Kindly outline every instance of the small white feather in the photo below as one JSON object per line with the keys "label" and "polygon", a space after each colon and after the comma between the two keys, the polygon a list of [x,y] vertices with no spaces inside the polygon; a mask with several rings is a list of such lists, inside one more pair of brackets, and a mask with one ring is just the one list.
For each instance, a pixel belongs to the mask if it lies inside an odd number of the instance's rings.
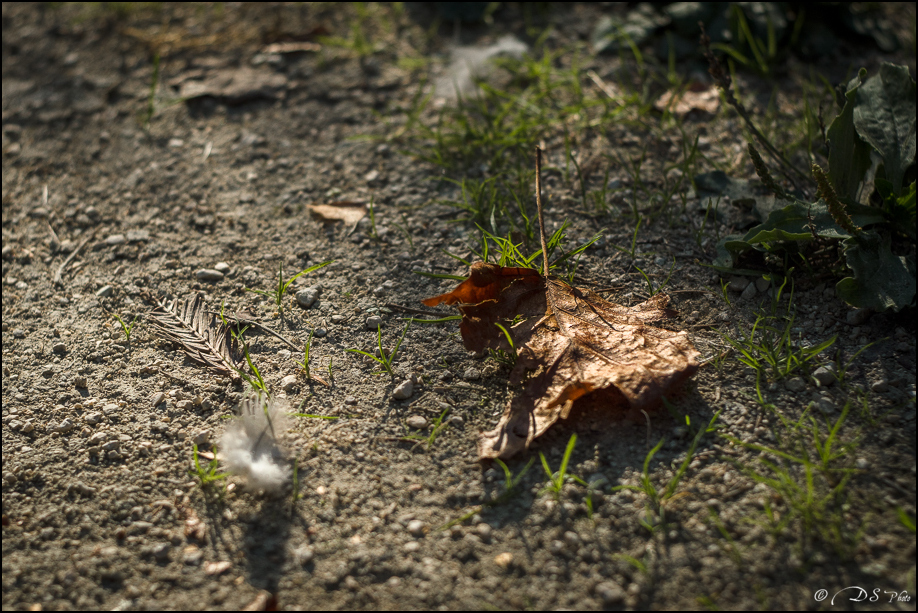
{"label": "small white feather", "polygon": [[281,489],[289,477],[290,471],[284,460],[284,454],[277,437],[283,430],[284,408],[279,400],[272,398],[266,400],[261,395],[252,395],[242,400],[239,408],[240,416],[228,427],[221,440],[219,455],[227,469],[232,473],[245,478],[250,489],[275,492]]}

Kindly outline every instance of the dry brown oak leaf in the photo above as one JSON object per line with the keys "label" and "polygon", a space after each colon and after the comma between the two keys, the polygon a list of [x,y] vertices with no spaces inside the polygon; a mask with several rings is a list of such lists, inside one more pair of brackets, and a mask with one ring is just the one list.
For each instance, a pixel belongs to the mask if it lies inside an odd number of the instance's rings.
{"label": "dry brown oak leaf", "polygon": [[591,392],[604,389],[616,391],[634,411],[654,406],[698,369],[698,354],[684,333],[652,327],[650,323],[673,315],[666,307],[669,297],[659,293],[640,305],[627,307],[608,302],[588,289],[572,287],[554,277],[546,281],[535,269],[509,268],[479,262],[472,264],[470,277],[448,293],[422,301],[427,306],[458,303],[462,319],[460,328],[465,347],[471,351],[496,350],[513,351],[496,322],[507,328],[519,355],[509,377],[512,385],[524,383],[523,389],[509,402],[497,427],[480,435],[479,459],[507,458],[526,448],[559,419],[567,419],[575,400]]}

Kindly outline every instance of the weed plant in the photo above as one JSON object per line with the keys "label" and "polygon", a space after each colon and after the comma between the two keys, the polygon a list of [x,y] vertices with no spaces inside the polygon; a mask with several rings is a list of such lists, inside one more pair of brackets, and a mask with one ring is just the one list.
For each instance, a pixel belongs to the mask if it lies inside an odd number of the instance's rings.
{"label": "weed plant", "polygon": [[139,315],[135,315],[135,316],[130,325],[126,324],[118,314],[112,314],[116,318],[124,332],[126,342],[130,342],[130,337],[136,322],[139,318]]}
{"label": "weed plant", "polygon": [[377,325],[377,344],[379,353],[379,357],[365,351],[357,349],[348,349],[347,351],[363,355],[381,364],[385,372],[394,377],[392,365],[395,360],[397,353],[408,330],[411,324],[411,319],[406,324],[401,335],[391,353],[387,353],[382,345],[381,336],[381,327]]}
{"label": "weed plant", "polygon": [[315,265],[301,271],[289,279],[285,281],[283,275],[283,263],[281,262],[279,266],[278,281],[275,289],[268,291],[248,288],[244,288],[246,291],[271,298],[275,301],[279,313],[283,314],[283,297],[290,286],[295,280],[301,276],[322,268],[334,262],[330,260]]}

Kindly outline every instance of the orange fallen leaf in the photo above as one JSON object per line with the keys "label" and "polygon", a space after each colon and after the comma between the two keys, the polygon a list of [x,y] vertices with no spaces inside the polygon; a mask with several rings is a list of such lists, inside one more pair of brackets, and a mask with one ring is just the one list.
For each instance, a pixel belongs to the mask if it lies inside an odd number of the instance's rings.
{"label": "orange fallen leaf", "polygon": [[312,214],[324,221],[343,221],[348,225],[356,225],[367,213],[367,208],[365,203],[357,201],[338,201],[327,204],[322,204],[306,205]]}
{"label": "orange fallen leaf", "polygon": [[[470,277],[451,292],[423,301],[427,306],[458,303],[462,319],[460,330],[466,348],[474,352],[489,349],[519,352],[510,376],[510,384],[524,383],[523,390],[510,401],[496,429],[480,434],[479,459],[507,458],[524,449],[556,421],[568,417],[576,399],[596,390],[616,390],[628,406],[636,410],[652,407],[697,370],[699,355],[684,333],[652,327],[649,323],[669,316],[667,295],[659,294],[633,308],[610,303],[588,289],[575,288],[551,276],[547,281],[534,270],[502,267],[480,262],[472,264]],[[514,342],[511,348],[502,330],[494,324],[502,324]]]}

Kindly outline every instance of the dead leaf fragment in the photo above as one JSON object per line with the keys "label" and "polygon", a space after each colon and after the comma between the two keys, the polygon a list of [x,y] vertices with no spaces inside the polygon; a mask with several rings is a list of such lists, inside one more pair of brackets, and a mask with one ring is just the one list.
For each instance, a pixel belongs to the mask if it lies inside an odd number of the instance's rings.
{"label": "dead leaf fragment", "polygon": [[338,201],[327,204],[318,204],[306,205],[313,215],[324,221],[344,221],[346,225],[353,226],[366,216],[367,212],[367,208],[365,202],[353,201]]}
{"label": "dead leaf fragment", "polygon": [[509,332],[519,356],[509,378],[511,384],[524,383],[523,391],[511,399],[496,429],[482,434],[479,443],[479,459],[507,458],[528,447],[531,442],[559,419],[568,417],[575,400],[593,391],[610,389],[620,395],[623,403],[637,411],[654,405],[697,370],[699,354],[690,343],[685,332],[674,332],[647,325],[671,315],[667,309],[668,297],[660,293],[640,305],[629,307],[609,303],[590,290],[572,287],[553,277],[546,282],[537,272],[502,268],[493,264],[477,263],[472,265],[471,276],[450,293],[423,301],[427,305],[460,303],[461,331],[465,347],[473,352],[491,349],[512,350],[503,333],[494,323],[501,323]]}
{"label": "dead leaf fragment", "polygon": [[708,87],[702,84],[698,84],[682,92],[667,91],[654,102],[654,108],[661,112],[667,111],[679,117],[686,115],[693,111],[714,115],[720,106],[720,96],[717,86]]}

